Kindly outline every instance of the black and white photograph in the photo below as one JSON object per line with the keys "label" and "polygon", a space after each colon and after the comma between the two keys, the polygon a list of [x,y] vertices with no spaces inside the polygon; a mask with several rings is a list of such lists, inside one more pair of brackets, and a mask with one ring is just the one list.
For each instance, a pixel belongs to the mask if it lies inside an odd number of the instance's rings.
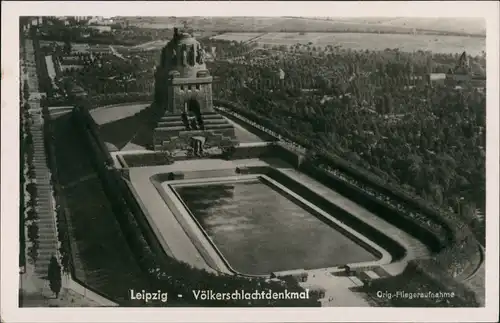
{"label": "black and white photograph", "polygon": [[[19,323],[25,310],[58,316],[59,308],[103,308],[118,313],[121,308],[139,308],[168,316],[172,308],[232,311],[227,318],[177,316],[177,321],[249,322],[259,310],[290,309],[286,317],[262,315],[261,322],[356,320],[371,320],[373,308],[399,309],[414,314],[386,316],[416,322],[429,308],[450,311],[436,319],[461,318],[454,310],[481,311],[483,317],[498,318],[498,34],[498,2],[469,3],[405,2],[386,3],[274,2],[274,6],[261,2],[123,2],[115,8],[112,2],[78,2],[61,15],[56,9],[65,2],[2,3],[2,39],[5,33],[4,16],[9,15],[9,44],[2,44],[2,298],[20,312],[11,321],[2,303],[2,320]],[[292,312],[295,307],[308,312],[321,307],[338,311],[323,318]],[[8,282],[14,286],[8,296],[3,287]],[[84,318],[64,314],[68,322]],[[134,315],[122,314],[123,320],[133,320]],[[3,61],[6,52],[15,61]],[[474,317],[461,314],[463,322]]]}

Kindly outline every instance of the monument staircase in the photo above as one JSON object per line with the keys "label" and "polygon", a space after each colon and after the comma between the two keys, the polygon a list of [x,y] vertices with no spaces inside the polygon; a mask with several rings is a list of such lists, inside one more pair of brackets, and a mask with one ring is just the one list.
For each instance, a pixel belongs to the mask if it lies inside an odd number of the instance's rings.
{"label": "monument staircase", "polygon": [[154,150],[162,150],[183,149],[190,145],[189,141],[192,137],[197,136],[205,137],[207,146],[222,145],[231,143],[235,137],[234,126],[225,118],[216,112],[205,112],[201,114],[201,119],[197,124],[201,124],[198,129],[194,129],[187,123],[182,114],[165,115],[160,118],[154,131]]}

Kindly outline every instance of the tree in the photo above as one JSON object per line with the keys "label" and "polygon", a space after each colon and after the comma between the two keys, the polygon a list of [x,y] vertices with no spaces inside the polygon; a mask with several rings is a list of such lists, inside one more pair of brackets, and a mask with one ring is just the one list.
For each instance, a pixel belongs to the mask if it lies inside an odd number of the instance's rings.
{"label": "tree", "polygon": [[30,97],[30,95],[28,83],[27,81],[24,81],[23,94],[23,98],[24,96],[25,101],[28,101]]}
{"label": "tree", "polygon": [[49,265],[48,272],[48,276],[50,287],[50,288],[55,294],[55,298],[58,298],[59,293],[61,289],[62,282],[61,275],[61,269],[59,264],[54,254],[51,258]]}
{"label": "tree", "polygon": [[67,37],[64,41],[64,50],[63,50],[66,55],[70,55],[72,50],[72,48],[71,41],[69,37]]}
{"label": "tree", "polygon": [[389,94],[385,94],[384,97],[384,105],[386,113],[393,113],[393,100],[391,95]]}

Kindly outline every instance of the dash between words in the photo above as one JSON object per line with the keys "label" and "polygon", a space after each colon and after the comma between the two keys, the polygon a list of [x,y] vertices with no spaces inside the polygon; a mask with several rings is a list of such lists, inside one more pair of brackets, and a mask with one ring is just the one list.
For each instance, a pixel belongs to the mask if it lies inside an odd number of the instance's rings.
{"label": "dash between words", "polygon": [[[256,290],[251,292],[243,290],[237,290],[231,293],[229,292],[221,293],[223,292],[215,292],[211,290],[193,290],[193,295],[194,299],[199,300],[256,300],[265,299],[269,300],[288,299],[309,299],[309,288],[301,292],[294,292],[286,290],[279,292],[274,292],[271,290],[266,290],[260,291]],[[159,290],[155,292],[146,292],[145,290],[137,291],[130,289],[130,300],[142,300],[146,302],[153,301],[160,301],[164,303],[168,301],[168,292],[163,292]]]}

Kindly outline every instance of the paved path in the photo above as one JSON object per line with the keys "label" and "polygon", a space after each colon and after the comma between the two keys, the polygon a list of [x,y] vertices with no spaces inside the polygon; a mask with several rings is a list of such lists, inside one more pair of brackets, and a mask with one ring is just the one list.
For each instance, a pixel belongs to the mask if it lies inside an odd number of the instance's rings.
{"label": "paved path", "polygon": [[109,45],[109,47],[113,55],[123,60],[127,60],[124,56],[117,52],[115,48],[113,46]]}
{"label": "paved path", "polygon": [[[25,273],[19,277],[21,301],[20,306],[26,307],[69,306],[116,306],[116,304],[88,290],[71,279],[69,275],[62,274],[62,288],[58,299],[54,298],[47,279],[48,265],[53,254],[60,259],[58,250],[59,246],[53,195],[50,180],[51,175],[47,163],[44,144],[43,131],[43,121],[40,104],[40,93],[38,93],[38,83],[33,44],[31,40],[25,40],[25,49],[27,53],[26,61],[22,64],[28,68],[25,74],[22,68],[21,80],[27,80],[30,93],[29,103],[31,107],[30,114],[33,121],[30,127],[33,140],[34,152],[33,160],[36,186],[37,190],[36,211],[38,218],[37,223],[39,230],[39,243],[38,256],[36,261],[33,265],[27,261]],[[30,259],[27,254],[26,259]]]}
{"label": "paved path", "polygon": [[[46,300],[53,296],[46,278],[51,255],[57,255],[58,243],[53,214],[52,195],[50,187],[50,176],[46,164],[42,127],[43,120],[41,119],[38,89],[38,81],[36,75],[34,52],[32,41],[28,40],[25,42],[26,60],[23,65],[26,67],[26,72],[22,68],[22,75],[21,79],[28,82],[30,97],[28,101],[31,107],[29,112],[32,120],[30,126],[30,130],[33,139],[34,153],[33,160],[36,186],[38,194],[36,202],[35,210],[38,216],[37,224],[39,229],[39,240],[38,256],[35,263],[30,262],[32,257],[26,256],[27,261],[24,274],[20,278],[20,292],[23,306],[47,306]],[[26,245],[30,245],[29,240]],[[24,251],[27,253],[28,249]]]}
{"label": "paved path", "polygon": [[314,272],[310,272],[307,283],[300,284],[305,288],[309,288],[314,289],[314,287],[319,286],[325,290],[325,296],[321,301],[323,307],[368,307],[372,305],[367,301],[364,293],[354,292],[350,289],[359,285],[353,277],[334,276],[328,271],[316,271]]}
{"label": "paved path", "polygon": [[53,107],[48,107],[49,111],[54,111],[61,110],[65,111],[67,110],[71,110],[75,107],[71,106],[57,106]]}
{"label": "paved path", "polygon": [[240,144],[258,143],[263,141],[261,138],[254,134],[249,131],[239,124],[232,120],[228,118],[224,118],[227,120],[234,126],[236,139],[237,139]]}
{"label": "paved path", "polygon": [[[54,210],[52,190],[50,182],[50,172],[47,166],[43,136],[43,120],[40,114],[32,114],[33,123],[29,126],[33,140],[34,152],[33,163],[37,190],[38,194],[36,204],[36,212],[38,215],[39,240],[40,244],[38,251],[37,261],[35,263],[35,273],[43,277],[47,275],[48,267],[51,257],[58,254],[58,245],[56,225],[54,215]],[[36,77],[36,68],[30,64],[28,68],[28,81],[30,92],[34,92],[38,90],[38,80]],[[34,61],[34,52],[31,40],[26,42],[27,57],[28,61]],[[40,107],[38,99],[30,100],[30,104],[35,109]]]}
{"label": "paved path", "polygon": [[45,58],[47,69],[48,74],[51,80],[52,84],[54,88],[57,88],[57,86],[55,82],[56,74],[54,63],[54,61],[51,55],[47,56],[45,56]]}

